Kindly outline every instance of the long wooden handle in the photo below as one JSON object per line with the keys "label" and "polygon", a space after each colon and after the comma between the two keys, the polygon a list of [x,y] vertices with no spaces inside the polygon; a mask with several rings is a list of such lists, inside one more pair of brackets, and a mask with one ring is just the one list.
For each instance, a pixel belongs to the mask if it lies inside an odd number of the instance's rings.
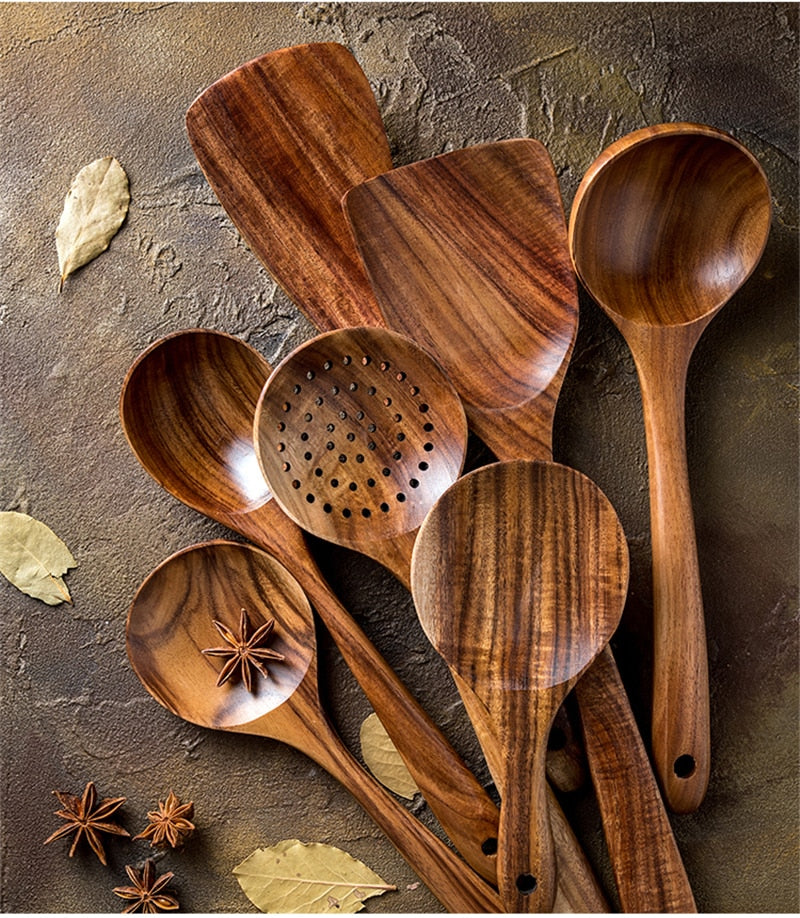
{"label": "long wooden handle", "polygon": [[416,781],[426,801],[455,846],[473,869],[489,882],[497,883],[495,850],[499,821],[498,808],[467,766],[332,592],[309,552],[301,532],[271,500],[257,512],[230,521],[230,525],[264,549],[277,555],[302,586]]}
{"label": "long wooden handle", "polygon": [[[498,875],[500,894],[506,911],[513,913],[549,912],[553,909],[557,887],[557,861],[550,822],[545,763],[548,732],[538,730],[542,723],[539,719],[519,716],[513,719],[519,728],[514,742],[510,744],[506,761],[498,853]],[[518,710],[521,714],[528,706],[523,698],[519,700]]]}
{"label": "long wooden handle", "polygon": [[[610,911],[610,907],[588,860],[553,791],[548,787],[548,810],[556,857],[557,886],[554,911],[558,913],[569,912],[580,913],[605,913]],[[488,711],[469,686],[455,671],[450,670],[481,746],[501,797],[504,792],[504,764],[502,752],[493,724]]]}
{"label": "long wooden handle", "polygon": [[687,876],[653,772],[611,650],[608,646],[576,684],[576,688],[590,769],[602,818],[604,833],[623,911],[637,913],[687,913],[697,911]]}
{"label": "long wooden handle", "polygon": [[455,913],[497,913],[502,911],[499,895],[434,834],[410,814],[408,810],[378,784],[356,761],[327,722],[296,716],[291,731],[295,745],[324,768],[349,791],[385,834],[430,890],[449,911]]}
{"label": "long wooden handle", "polygon": [[678,814],[696,811],[707,791],[710,769],[710,714],[706,639],[698,559],[687,466],[684,404],[687,367],[694,341],[684,341],[684,347],[669,346],[664,335],[651,335],[648,348],[631,348],[636,359],[642,393],[649,471],[654,603],[654,665],[652,745],[655,764],[668,806]]}

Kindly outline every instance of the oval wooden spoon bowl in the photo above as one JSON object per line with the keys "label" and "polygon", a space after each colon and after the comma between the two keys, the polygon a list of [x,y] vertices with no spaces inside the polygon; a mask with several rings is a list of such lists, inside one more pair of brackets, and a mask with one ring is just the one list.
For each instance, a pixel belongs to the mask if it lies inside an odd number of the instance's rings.
{"label": "oval wooden spoon bowl", "polygon": [[[206,727],[258,735],[282,741],[307,754],[348,788],[444,905],[453,912],[499,912],[498,896],[459,858],[366,774],[339,740],[325,714],[318,694],[314,622],[309,602],[295,578],[270,555],[244,544],[214,541],[186,549],[163,562],[142,584],[129,610],[126,635],[129,659],[142,683],[161,704],[185,720]],[[241,609],[245,613],[252,631],[273,621],[268,648],[283,658],[267,661],[267,677],[256,671],[249,691],[241,678],[218,684],[224,659],[202,653],[224,644],[213,621],[218,620],[238,637]],[[240,666],[249,666],[245,655]]]}
{"label": "oval wooden spoon bowl", "polygon": [[706,793],[710,770],[708,666],[699,571],[686,456],[684,405],[687,370],[695,345],[710,320],[752,273],[766,245],[771,213],[770,191],[763,171],[752,154],[727,134],[706,126],[683,123],[659,125],[634,132],[611,145],[588,170],[576,194],[568,229],[572,258],[581,281],[625,337],[635,360],[642,392],[649,467],[654,593],[653,755],[666,800],[678,813],[696,810]]}
{"label": "oval wooden spoon bowl", "polygon": [[551,910],[556,886],[554,852],[545,799],[545,758],[548,734],[556,711],[570,689],[605,646],[619,623],[627,592],[628,558],[625,536],[611,505],[589,478],[555,463],[519,461],[489,465],[464,476],[437,502],[420,529],[412,560],[412,590],[422,626],[437,650],[488,709],[506,758],[498,856],[498,875],[504,906],[510,912]]}

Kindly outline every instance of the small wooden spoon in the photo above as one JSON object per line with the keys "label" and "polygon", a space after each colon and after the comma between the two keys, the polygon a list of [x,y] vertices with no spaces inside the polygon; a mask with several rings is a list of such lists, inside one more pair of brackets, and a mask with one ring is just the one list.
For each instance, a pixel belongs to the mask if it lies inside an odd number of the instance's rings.
{"label": "small wooden spoon", "polygon": [[[577,286],[572,268],[560,192],[553,165],[545,148],[534,140],[520,139],[471,147],[393,170],[354,189],[345,197],[345,209],[382,309],[390,325],[426,344],[449,371],[464,401],[471,424],[501,460],[552,460],[553,415],[577,329]],[[595,679],[578,691],[585,745],[621,903],[628,912],[694,912],[693,896],[646,751],[638,737],[638,728],[610,648],[604,648]],[[502,789],[502,767],[488,723],[478,732],[496,781]],[[476,724],[481,722],[481,711],[461,684],[463,700]],[[615,728],[611,730],[606,711],[614,711]]]}
{"label": "small wooden spoon", "polygon": [[[310,605],[298,582],[272,556],[244,544],[219,541],[194,546],[174,555],[157,567],[140,586],[127,617],[127,651],[134,669],[145,687],[163,706],[184,719],[205,727],[252,734],[279,740],[307,754],[349,790],[446,908],[453,912],[500,912],[497,894],[363,770],[336,735],[324,711],[318,693],[314,624]],[[217,685],[221,663],[200,652],[222,643],[212,621],[219,620],[235,632],[241,609],[245,609],[252,631],[272,619],[274,626],[269,647],[285,659],[267,662],[268,678],[255,674],[252,693],[239,681]]]}
{"label": "small wooden spoon", "polygon": [[392,168],[390,148],[372,90],[356,60],[344,46],[336,43],[313,43],[274,51],[245,64],[214,83],[193,102],[186,115],[187,132],[196,156],[212,189],[253,252],[318,328],[327,329],[346,325],[381,324],[380,314],[342,214],[340,200],[349,187]]}
{"label": "small wooden spoon", "polygon": [[142,465],[167,491],[187,505],[235,530],[276,556],[301,583],[402,756],[436,817],[466,860],[486,879],[496,879],[496,866],[492,851],[497,834],[498,810],[490,797],[353,619],[335,597],[311,555],[302,533],[271,499],[253,448],[253,420],[258,397],[272,369],[260,354],[237,338],[209,330],[190,330],[162,338],[143,353],[128,372],[119,402],[122,425],[130,446]]}
{"label": "small wooden spoon", "polygon": [[752,273],[766,245],[771,215],[770,191],[763,170],[752,154],[726,134],[705,126],[679,123],[658,125],[633,132],[610,146],[587,171],[576,194],[568,230],[572,257],[580,280],[624,336],[634,356],[642,392],[649,468],[654,590],[654,623],[653,754],[665,797],[675,812],[691,812],[699,806],[706,792],[710,770],[708,668],[700,582],[686,456],[684,402],[688,367],[695,345],[710,320]]}
{"label": "small wooden spoon", "polygon": [[[419,526],[434,503],[460,475],[466,448],[467,424],[459,397],[446,375],[430,355],[406,337],[382,329],[361,327],[325,333],[300,346],[277,366],[259,398],[254,428],[257,459],[276,499],[290,519],[318,537],[361,552],[385,565],[409,588],[411,555]],[[558,838],[560,905],[586,910],[603,910],[602,898],[594,884],[586,881],[590,873],[552,793],[547,801]]]}
{"label": "small wooden spoon", "polygon": [[628,559],[626,539],[612,506],[594,484],[582,474],[555,463],[518,461],[488,465],[463,477],[441,497],[421,527],[413,555],[411,579],[413,595],[424,630],[438,651],[485,705],[495,725],[506,759],[498,857],[500,892],[508,912],[550,911],[555,893],[555,863],[546,805],[545,756],[548,734],[557,709],[580,676],[607,643],[619,623],[627,593]]}

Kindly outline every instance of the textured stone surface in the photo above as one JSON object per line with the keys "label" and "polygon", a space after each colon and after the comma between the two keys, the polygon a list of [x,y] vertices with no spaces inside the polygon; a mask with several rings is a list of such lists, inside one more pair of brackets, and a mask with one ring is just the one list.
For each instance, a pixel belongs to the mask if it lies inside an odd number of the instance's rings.
{"label": "textured stone surface", "polygon": [[[84,850],[69,861],[65,844],[41,845],[57,824],[52,788],[77,791],[91,778],[104,795],[126,794],[123,822],[134,833],[169,788],[196,802],[198,833],[182,852],[164,856],[185,911],[251,911],[230,870],[255,848],[288,837],[338,844],[376,869],[400,891],[369,902],[368,911],[425,912],[440,907],[345,792],[304,757],[275,743],[199,730],[166,713],[144,692],[126,660],[124,634],[126,610],[140,580],[168,554],[195,541],[228,534],[158,490],[126,447],[116,414],[121,381],[138,351],[165,333],[188,326],[211,326],[242,336],[274,361],[313,332],[238,237],[197,167],[183,129],[184,112],[200,90],[232,68],[266,51],[305,41],[338,40],[354,50],[376,93],[398,165],[470,143],[530,135],[548,144],[568,207],[585,168],[610,141],[647,123],[698,120],[729,130],[764,163],[776,207],[770,241],[756,274],[706,331],[692,363],[687,402],[689,453],[711,655],[714,762],[709,795],[700,813],[673,820],[702,911],[798,911],[797,610],[797,7],[793,4],[42,4],[0,5],[0,70],[3,162],[0,183],[0,508],[28,511],[62,535],[80,564],[68,577],[75,605],[47,608],[0,580],[2,659],[1,908],[6,911],[113,911],[121,904],[110,892],[146,851],[142,844],[111,840],[108,870]],[[646,464],[635,370],[619,335],[587,297],[581,297],[581,330],[557,416],[556,456],[590,474],[614,501],[629,537],[633,562],[630,601],[615,645],[642,724],[647,729],[650,587]],[[469,728],[443,669],[417,626],[409,597],[370,563],[318,544],[321,562],[377,645],[485,778]],[[116,155],[130,176],[132,203],[126,223],[105,254],[70,278],[59,296],[54,233],[69,181],[86,162],[104,154]],[[367,703],[334,650],[322,637],[323,689],[345,739],[354,748]],[[566,803],[613,899],[598,820],[588,791]]]}

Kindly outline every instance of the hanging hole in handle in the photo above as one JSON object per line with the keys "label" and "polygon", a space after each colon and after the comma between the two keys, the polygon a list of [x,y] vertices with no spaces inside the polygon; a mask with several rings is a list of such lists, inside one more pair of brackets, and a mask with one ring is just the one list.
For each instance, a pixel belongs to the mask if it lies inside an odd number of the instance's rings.
{"label": "hanging hole in handle", "polygon": [[489,837],[482,842],[481,846],[481,850],[483,854],[490,857],[496,855],[498,850],[498,840],[494,837]]}
{"label": "hanging hole in handle", "polygon": [[688,779],[696,772],[696,762],[693,756],[689,754],[683,754],[676,759],[673,764],[673,770],[675,775],[680,779]]}
{"label": "hanging hole in handle", "polygon": [[516,886],[519,892],[524,895],[531,895],[537,888],[538,884],[536,878],[529,874],[520,874],[516,880]]}

